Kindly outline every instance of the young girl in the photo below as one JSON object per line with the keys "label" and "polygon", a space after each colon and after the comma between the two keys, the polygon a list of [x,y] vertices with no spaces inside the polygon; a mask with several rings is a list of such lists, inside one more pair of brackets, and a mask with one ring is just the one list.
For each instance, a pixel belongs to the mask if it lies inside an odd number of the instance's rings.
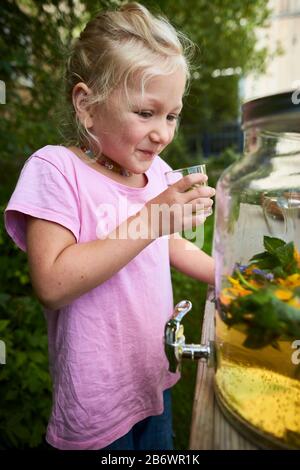
{"label": "young girl", "polygon": [[[184,46],[187,42],[164,18],[152,16],[142,5],[133,2],[115,11],[102,12],[87,25],[72,49],[67,67],[67,91],[79,135],[72,146],[48,145],[36,151],[26,162],[6,210],[5,219],[7,231],[20,248],[27,251],[32,283],[38,297],[45,308],[48,328],[50,366],[53,383],[53,404],[46,437],[49,444],[59,449],[172,449],[172,435],[170,389],[178,380],[179,376],[169,372],[163,344],[164,326],[174,311],[169,264],[190,276],[208,283],[214,283],[214,267],[212,259],[198,248],[191,250],[191,243],[176,235],[184,222],[187,229],[204,222],[203,215],[179,210],[187,207],[195,209],[200,202],[208,210],[211,206],[214,189],[203,186],[193,189],[193,185],[204,182],[207,176],[195,174],[185,177],[170,187],[166,185],[164,173],[171,169],[158,155],[173,139],[189,74],[189,68]],[[155,216],[155,209],[172,208]]]}

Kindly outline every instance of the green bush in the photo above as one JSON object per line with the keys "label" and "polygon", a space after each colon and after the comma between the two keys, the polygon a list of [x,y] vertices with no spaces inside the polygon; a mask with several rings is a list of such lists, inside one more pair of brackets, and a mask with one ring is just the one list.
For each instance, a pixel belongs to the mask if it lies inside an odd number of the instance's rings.
{"label": "green bush", "polygon": [[0,448],[16,448],[35,447],[41,444],[50,410],[51,385],[48,372],[47,349],[47,341],[45,325],[40,306],[33,298],[25,296],[15,297],[8,294],[0,293],[0,335],[6,346],[6,364],[1,366],[0,381],[1,385],[0,406]]}
{"label": "green bush", "polygon": [[6,352],[6,364],[0,365],[0,449],[15,448],[36,447],[42,443],[50,410],[51,386],[48,370],[46,325],[41,306],[33,296],[28,274],[28,269],[26,255],[13,244],[4,230],[3,217],[0,219],[0,246],[1,252],[0,275],[0,339],[5,342]]}

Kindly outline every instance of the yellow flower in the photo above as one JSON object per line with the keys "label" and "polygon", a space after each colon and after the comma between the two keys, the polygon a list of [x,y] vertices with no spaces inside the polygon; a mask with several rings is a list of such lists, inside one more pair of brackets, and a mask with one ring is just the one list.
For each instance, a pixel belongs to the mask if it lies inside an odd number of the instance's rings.
{"label": "yellow flower", "polygon": [[282,289],[278,289],[275,291],[275,295],[279,300],[286,301],[290,300],[293,297],[293,293],[291,291]]}
{"label": "yellow flower", "polygon": [[234,287],[230,288],[228,288],[229,292],[233,294],[234,297],[239,297],[244,296],[251,293],[253,291],[249,290],[248,290],[243,287],[239,285],[239,286]]}
{"label": "yellow flower", "polygon": [[246,289],[241,285],[240,285],[239,281],[233,279],[231,279],[235,281],[233,286],[232,287],[228,287],[223,289],[220,295],[220,300],[223,305],[230,305],[231,302],[237,298],[240,297],[244,296],[248,294],[251,294],[251,291]]}
{"label": "yellow flower", "polygon": [[293,274],[284,279],[280,278],[277,279],[278,282],[281,286],[289,288],[299,287],[300,285],[300,274],[296,273],[294,274]]}
{"label": "yellow flower", "polygon": [[[240,280],[235,279],[230,276],[228,276],[228,280],[230,281],[233,286],[231,289],[235,289],[234,288],[242,292],[247,291],[247,293],[250,293],[250,290],[246,289],[241,283]],[[254,287],[260,287],[260,284],[259,284],[255,281],[251,279],[247,280],[248,283],[249,284]]]}
{"label": "yellow flower", "polygon": [[234,277],[228,276],[228,280],[230,281],[232,285],[239,285],[239,280],[232,278]]}

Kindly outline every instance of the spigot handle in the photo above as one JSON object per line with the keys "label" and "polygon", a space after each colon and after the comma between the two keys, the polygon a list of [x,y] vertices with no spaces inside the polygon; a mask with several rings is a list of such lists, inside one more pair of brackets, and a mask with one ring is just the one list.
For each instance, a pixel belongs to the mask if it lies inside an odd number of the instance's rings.
{"label": "spigot handle", "polygon": [[172,318],[177,322],[180,323],[184,316],[190,311],[192,307],[192,303],[188,300],[182,300],[175,306]]}
{"label": "spigot handle", "polygon": [[201,360],[206,360],[210,366],[211,365],[214,351],[212,343],[208,345],[198,344],[200,345],[189,344],[185,344],[184,328],[182,324],[180,323],[183,318],[192,308],[192,303],[187,300],[182,300],[175,306],[172,318],[167,323],[165,327],[165,337],[164,335],[165,350],[169,363],[169,370],[173,373],[180,370],[181,362],[181,358],[185,358]]}

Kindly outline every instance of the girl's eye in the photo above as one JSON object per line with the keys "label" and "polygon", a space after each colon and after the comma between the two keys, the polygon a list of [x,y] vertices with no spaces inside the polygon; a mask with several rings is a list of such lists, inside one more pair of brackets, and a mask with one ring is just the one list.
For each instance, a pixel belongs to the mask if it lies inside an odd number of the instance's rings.
{"label": "girl's eye", "polygon": [[179,121],[180,117],[180,115],[168,115],[167,119],[172,122],[173,121]]}
{"label": "girl's eye", "polygon": [[[151,111],[136,111],[135,113],[143,118],[148,119],[152,117],[153,116],[153,112]],[[178,122],[180,118],[180,115],[175,114],[171,114],[167,116],[167,120],[170,122]]]}
{"label": "girl's eye", "polygon": [[148,111],[137,111],[139,112],[135,112],[135,113],[144,118],[148,118],[152,117],[152,112]]}

